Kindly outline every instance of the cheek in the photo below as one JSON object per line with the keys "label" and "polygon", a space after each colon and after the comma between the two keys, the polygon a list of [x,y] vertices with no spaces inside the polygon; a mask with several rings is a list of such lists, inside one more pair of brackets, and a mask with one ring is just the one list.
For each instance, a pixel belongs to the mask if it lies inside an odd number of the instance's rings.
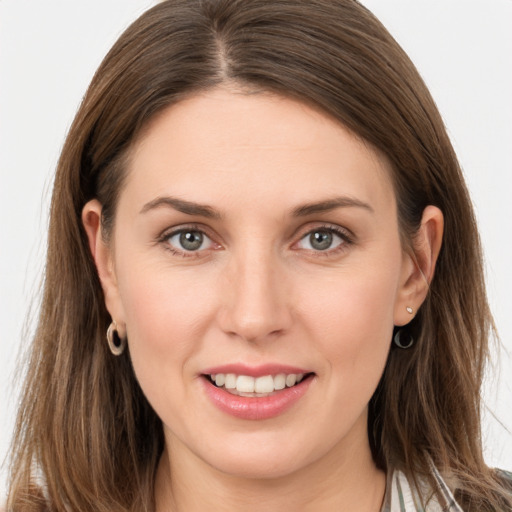
{"label": "cheek", "polygon": [[358,424],[366,430],[366,420],[359,424],[357,420],[365,417],[368,404],[376,389],[383,373],[389,352],[393,325],[392,295],[388,286],[383,282],[377,283],[373,280],[343,279],[343,286],[336,287],[325,294],[324,299],[317,303],[317,320],[311,322],[311,331],[315,330],[316,349],[321,352],[320,356],[324,362],[321,378],[324,385],[323,400],[330,406],[323,416],[319,414],[318,420],[333,437],[346,435]]}
{"label": "cheek", "polygon": [[303,314],[309,314],[311,320],[316,319],[314,323],[327,329],[332,328],[332,335],[350,338],[365,338],[370,343],[373,337],[370,333],[388,332],[392,331],[394,306],[398,290],[399,270],[398,265],[384,270],[378,262],[352,266],[348,269],[341,269],[322,279],[317,279],[315,285],[316,293],[311,293],[311,289],[304,289],[302,293]]}
{"label": "cheek", "polygon": [[315,294],[303,293],[302,317],[308,320],[304,322],[309,331],[309,336],[316,340],[316,345],[327,365],[329,374],[333,377],[332,382],[355,397],[364,394],[371,396],[382,374],[391,342],[393,327],[393,315],[399,276],[399,266],[384,270],[379,263],[368,263],[357,267],[352,266],[349,271],[341,270],[333,279],[317,282],[319,292]]}
{"label": "cheek", "polygon": [[211,298],[201,280],[154,265],[148,267],[133,265],[127,279],[120,283],[121,296],[125,313],[130,356],[136,377],[146,397],[165,425],[172,425],[174,430],[187,432],[186,417],[182,412],[188,409],[194,388],[189,385],[194,379],[194,362],[202,350],[205,337],[204,333],[211,318]]}
{"label": "cheek", "polygon": [[130,267],[130,272],[124,273],[125,279],[119,282],[120,293],[124,312],[131,357],[135,372],[145,392],[149,395],[153,394],[155,388],[162,387],[163,379],[178,386],[193,356],[201,350],[205,330],[212,315],[211,309],[212,299],[209,292],[211,288],[203,278],[186,273],[174,272],[158,264],[148,265],[134,263]]}

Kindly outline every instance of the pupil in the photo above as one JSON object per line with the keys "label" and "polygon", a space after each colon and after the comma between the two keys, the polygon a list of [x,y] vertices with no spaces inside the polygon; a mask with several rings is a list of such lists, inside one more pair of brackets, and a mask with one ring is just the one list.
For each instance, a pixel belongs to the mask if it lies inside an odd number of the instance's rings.
{"label": "pupil", "polygon": [[199,249],[201,247],[203,240],[203,235],[198,232],[184,232],[180,234],[180,244],[185,250],[192,251]]}
{"label": "pupil", "polygon": [[314,249],[322,251],[327,249],[331,246],[332,242],[332,237],[333,239],[332,233],[319,231],[311,234],[310,237],[310,241],[311,245]]}

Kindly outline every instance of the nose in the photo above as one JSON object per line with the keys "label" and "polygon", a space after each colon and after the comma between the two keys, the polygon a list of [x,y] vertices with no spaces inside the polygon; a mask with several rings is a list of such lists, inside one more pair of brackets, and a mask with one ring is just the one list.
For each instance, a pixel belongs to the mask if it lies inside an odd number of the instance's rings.
{"label": "nose", "polygon": [[219,312],[219,322],[222,330],[231,336],[252,342],[261,342],[278,337],[290,328],[292,320],[284,270],[277,257],[273,255],[271,250],[263,251],[252,251],[248,250],[233,257],[223,288],[223,306]]}

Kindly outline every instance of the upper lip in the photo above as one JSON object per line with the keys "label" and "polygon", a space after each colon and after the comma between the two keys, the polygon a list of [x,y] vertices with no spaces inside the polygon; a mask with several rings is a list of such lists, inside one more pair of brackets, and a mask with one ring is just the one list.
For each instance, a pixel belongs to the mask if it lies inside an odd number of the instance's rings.
{"label": "upper lip", "polygon": [[259,377],[268,375],[287,374],[304,374],[311,373],[311,370],[293,366],[274,363],[253,366],[239,363],[235,363],[231,364],[226,364],[205,369],[201,373],[205,375],[228,374],[243,375],[255,377]]}

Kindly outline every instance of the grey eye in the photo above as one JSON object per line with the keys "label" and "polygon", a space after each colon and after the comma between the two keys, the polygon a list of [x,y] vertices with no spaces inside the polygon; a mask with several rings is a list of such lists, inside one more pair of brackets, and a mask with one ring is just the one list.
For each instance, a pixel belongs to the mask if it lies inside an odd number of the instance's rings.
{"label": "grey eye", "polygon": [[309,242],[312,248],[316,250],[322,251],[330,248],[333,242],[333,234],[329,232],[323,231],[315,231],[309,235]]}
{"label": "grey eye", "polygon": [[192,252],[208,248],[211,243],[211,241],[205,234],[200,231],[194,230],[184,230],[175,233],[168,238],[168,243],[174,248],[180,251]]}
{"label": "grey eye", "polygon": [[308,233],[299,241],[298,246],[301,249],[316,251],[325,251],[334,249],[344,243],[345,241],[343,237],[332,230],[328,229],[316,229]]}
{"label": "grey eye", "polygon": [[185,250],[192,251],[198,250],[201,246],[203,242],[203,237],[202,233],[196,232],[181,232],[179,239],[181,245]]}

